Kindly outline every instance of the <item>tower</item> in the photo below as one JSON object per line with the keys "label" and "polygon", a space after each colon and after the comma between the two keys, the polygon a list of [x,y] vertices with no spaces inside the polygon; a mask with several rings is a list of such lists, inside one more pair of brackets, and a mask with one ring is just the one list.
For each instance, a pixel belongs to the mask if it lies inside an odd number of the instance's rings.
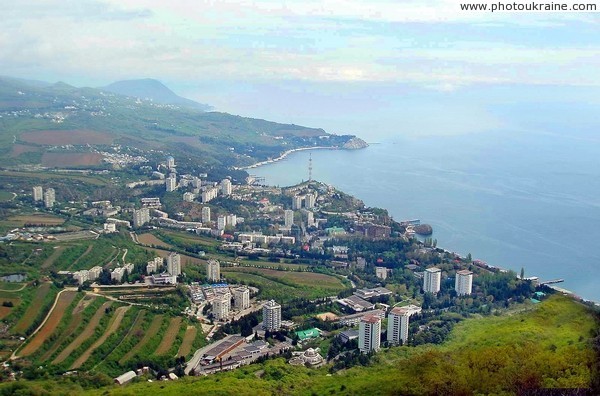
{"label": "tower", "polygon": [[425,270],[424,275],[424,282],[423,286],[424,292],[429,292],[435,294],[440,291],[441,275],[441,269],[434,267]]}
{"label": "tower", "polygon": [[359,350],[363,353],[367,353],[373,351],[378,351],[380,347],[381,319],[377,316],[367,316],[362,318],[359,324]]}
{"label": "tower", "polygon": [[263,306],[263,329],[270,331],[278,331],[281,326],[281,306],[272,299]]}
{"label": "tower", "polygon": [[308,180],[309,182],[312,181],[312,153],[309,153],[309,163],[308,167],[309,175]]}

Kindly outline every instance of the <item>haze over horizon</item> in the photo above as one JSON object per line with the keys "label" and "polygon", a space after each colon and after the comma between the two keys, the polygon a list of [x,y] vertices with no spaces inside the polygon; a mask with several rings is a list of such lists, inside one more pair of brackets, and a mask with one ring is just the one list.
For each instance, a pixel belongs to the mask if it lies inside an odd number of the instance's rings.
{"label": "haze over horizon", "polygon": [[[162,5],[148,0],[128,1],[126,5],[114,0],[81,2],[49,0],[43,3],[24,1],[11,5],[0,22],[0,61],[5,75],[50,81],[61,81],[80,86],[103,86],[120,79],[157,78],[180,95],[214,106],[217,110],[324,128],[335,133],[356,133],[370,140],[396,133],[403,136],[475,133],[503,126],[507,120],[498,117],[494,108],[509,101],[558,100],[598,104],[600,81],[599,13],[490,13],[461,11],[457,1],[404,2],[378,1],[368,3],[346,0],[327,2],[226,1],[199,3],[181,0]],[[442,114],[440,125],[414,121],[431,112]],[[408,120],[408,127],[397,129],[398,119]]]}

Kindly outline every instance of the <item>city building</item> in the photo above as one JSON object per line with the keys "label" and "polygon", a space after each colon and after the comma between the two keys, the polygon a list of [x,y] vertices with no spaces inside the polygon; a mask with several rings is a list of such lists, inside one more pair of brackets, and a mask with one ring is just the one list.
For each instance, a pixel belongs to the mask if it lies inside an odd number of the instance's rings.
{"label": "city building", "polygon": [[219,189],[215,187],[207,187],[202,191],[201,198],[202,202],[205,203],[210,201],[214,199],[218,196],[218,193]]}
{"label": "city building", "polygon": [[410,319],[411,311],[403,307],[394,307],[390,312],[388,318],[388,323],[387,338],[388,342],[392,344],[405,345],[408,339],[409,317]]}
{"label": "city building", "polygon": [[221,192],[222,195],[227,196],[231,195],[232,191],[232,184],[230,180],[228,179],[223,179],[220,184]]}
{"label": "city building", "polygon": [[42,201],[43,199],[43,190],[42,186],[36,186],[34,187],[33,188],[33,200],[37,202],[38,201]]}
{"label": "city building", "polygon": [[195,198],[195,194],[194,194],[191,192],[187,192],[183,194],[183,201],[188,202],[193,202]]}
{"label": "city building", "polygon": [[269,300],[263,307],[263,324],[262,326],[264,330],[273,331],[278,331],[281,326],[281,305],[277,303],[273,300]]}
{"label": "city building", "polygon": [[207,264],[207,276],[208,280],[214,282],[218,282],[220,279],[220,265],[219,261],[215,260],[209,260]]}
{"label": "city building", "polygon": [[362,318],[359,323],[359,350],[363,353],[367,353],[373,351],[378,351],[380,347],[381,319],[379,316],[370,315]]}
{"label": "city building", "polygon": [[164,262],[163,258],[161,257],[157,257],[152,260],[148,261],[146,268],[146,273],[149,275],[153,273],[158,272],[162,266]]}
{"label": "city building", "polygon": [[169,192],[175,191],[177,188],[177,181],[175,177],[170,177],[166,179],[165,178],[166,191]]}
{"label": "city building", "polygon": [[384,280],[387,278],[388,274],[388,269],[385,267],[375,267],[375,269],[376,277],[380,279]]}
{"label": "city building", "polygon": [[211,208],[207,206],[205,206],[202,208],[201,215],[201,219],[202,223],[209,223],[211,220]]}
{"label": "city building", "polygon": [[103,232],[108,233],[113,233],[117,231],[115,223],[104,223],[103,226]]}
{"label": "city building", "polygon": [[218,216],[217,221],[217,229],[219,230],[223,230],[225,227],[227,223],[226,222],[226,217],[221,215],[222,216]]}
{"label": "city building", "polygon": [[237,224],[237,216],[234,214],[228,214],[225,219],[225,222],[227,226],[230,226],[235,227]]}
{"label": "city building", "polygon": [[115,268],[111,273],[111,280],[115,280],[119,283],[121,283],[125,272],[125,268],[121,267],[117,267],[119,268]]}
{"label": "city building", "polygon": [[291,227],[294,223],[294,211],[292,210],[285,210],[284,213],[284,223],[285,227]]}
{"label": "city building", "polygon": [[222,320],[227,319],[230,310],[231,300],[231,296],[228,292],[217,296],[212,302],[212,309],[213,315],[216,320]]}
{"label": "city building", "polygon": [[55,190],[52,188],[47,188],[43,195],[44,199],[44,206],[47,208],[51,208],[54,206],[55,200]]}
{"label": "city building", "polygon": [[166,164],[168,169],[171,170],[175,168],[175,161],[174,157],[168,155]]}
{"label": "city building", "polygon": [[466,270],[456,271],[455,288],[458,296],[467,295],[471,295],[472,291],[473,272]]}
{"label": "city building", "polygon": [[441,277],[441,269],[434,267],[425,270],[424,275],[424,281],[423,288],[424,292],[437,293],[440,291]]}
{"label": "city building", "polygon": [[297,210],[302,208],[303,198],[303,196],[302,196],[297,195],[292,198],[292,208],[293,210]]}
{"label": "city building", "polygon": [[310,209],[314,208],[315,206],[316,198],[314,194],[306,194],[304,200],[305,198],[305,208]]}
{"label": "city building", "polygon": [[141,227],[150,221],[150,212],[149,208],[142,208],[138,210],[134,210],[133,220],[133,224],[135,228]]}
{"label": "city building", "polygon": [[168,255],[167,260],[167,271],[170,275],[175,276],[177,276],[181,274],[181,256],[176,253],[172,252]]}
{"label": "city building", "polygon": [[241,311],[250,307],[250,293],[248,287],[240,287],[233,290],[234,306],[236,309]]}
{"label": "city building", "polygon": [[309,211],[306,211],[307,225],[307,227],[311,227],[315,225],[314,216],[313,212]]}

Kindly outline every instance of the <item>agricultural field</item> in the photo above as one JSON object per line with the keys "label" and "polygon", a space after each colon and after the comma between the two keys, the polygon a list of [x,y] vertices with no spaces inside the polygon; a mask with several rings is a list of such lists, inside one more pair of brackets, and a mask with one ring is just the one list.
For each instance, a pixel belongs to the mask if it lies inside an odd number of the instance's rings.
{"label": "agricultural field", "polygon": [[171,318],[168,324],[167,330],[161,342],[158,347],[154,353],[156,355],[164,355],[168,353],[172,348],[176,341],[176,338],[181,334],[182,326],[182,317],[175,317]]}
{"label": "agricultural field", "polygon": [[66,310],[76,297],[77,292],[73,291],[61,291],[56,302],[55,306],[52,307],[49,315],[41,328],[25,346],[19,353],[19,356],[25,357],[34,353],[53,333],[62,320]]}
{"label": "agricultural field", "polygon": [[16,227],[35,226],[55,226],[63,224],[65,221],[63,218],[56,216],[48,214],[32,214],[30,215],[21,215],[11,216],[2,221],[2,224],[11,227],[18,228]]}
{"label": "agricultural field", "polygon": [[185,356],[189,355],[192,351],[192,347],[197,334],[198,330],[196,326],[187,326],[183,340],[181,344],[177,353],[177,356]]}
{"label": "agricultural field", "polygon": [[61,167],[84,166],[92,166],[101,164],[103,159],[103,155],[96,153],[79,153],[47,152],[43,154],[41,161],[43,166],[52,167]]}
{"label": "agricultural field", "polygon": [[141,244],[149,246],[154,246],[167,249],[173,249],[173,246],[163,241],[157,237],[153,234],[149,233],[145,233],[137,236],[137,238]]}
{"label": "agricultural field", "polygon": [[305,298],[312,299],[325,297],[337,294],[348,287],[339,279],[334,276],[324,274],[309,272],[281,271],[272,269],[241,267],[227,267],[222,269],[222,275],[233,282],[244,283],[257,287],[261,290],[259,296],[264,299],[275,299],[278,301],[288,301],[294,298]]}
{"label": "agricultural field", "polygon": [[18,136],[20,141],[42,145],[49,145],[53,146],[62,145],[77,145],[100,144],[109,144],[114,140],[111,136],[107,134],[89,130],[46,130],[42,131],[23,132]]}
{"label": "agricultural field", "polygon": [[[28,295],[28,299],[24,301],[19,308],[22,306],[26,306],[26,308],[14,326],[11,330],[11,333],[16,334],[25,334],[33,331],[36,324],[40,324],[53,303],[57,292],[56,288],[50,283],[44,282],[35,289],[34,293]],[[13,314],[18,311],[13,310]]]}

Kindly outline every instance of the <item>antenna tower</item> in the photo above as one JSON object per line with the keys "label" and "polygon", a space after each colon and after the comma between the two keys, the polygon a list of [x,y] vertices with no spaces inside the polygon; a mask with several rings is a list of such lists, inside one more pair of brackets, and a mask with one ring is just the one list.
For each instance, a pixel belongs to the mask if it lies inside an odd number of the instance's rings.
{"label": "antenna tower", "polygon": [[312,153],[309,153],[309,164],[308,166],[309,176],[308,180],[311,181],[312,181]]}

